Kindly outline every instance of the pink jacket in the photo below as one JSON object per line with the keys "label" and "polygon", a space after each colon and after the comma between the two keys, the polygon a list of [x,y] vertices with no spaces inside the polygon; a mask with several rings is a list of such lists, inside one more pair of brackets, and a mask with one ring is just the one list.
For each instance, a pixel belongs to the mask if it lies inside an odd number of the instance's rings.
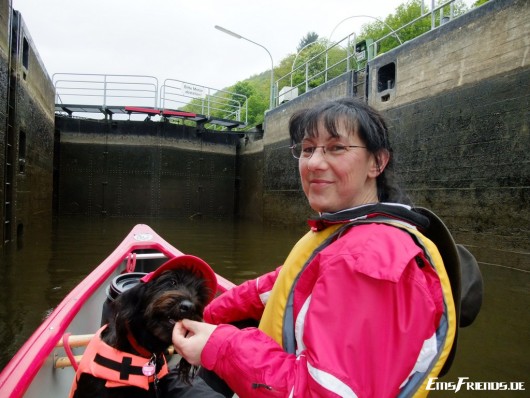
{"label": "pink jacket", "polygon": [[297,353],[288,353],[275,341],[258,329],[251,328],[240,330],[224,323],[250,318],[260,319],[269,293],[281,268],[254,280],[246,282],[215,299],[205,310],[204,321],[220,325],[210,337],[202,353],[202,365],[215,372],[226,381],[239,397],[396,397],[411,375],[422,371],[436,359],[437,352],[435,335],[444,307],[442,292],[439,279],[423,252],[406,232],[390,226],[375,223],[355,226],[316,255],[300,275],[295,285],[293,307]]}

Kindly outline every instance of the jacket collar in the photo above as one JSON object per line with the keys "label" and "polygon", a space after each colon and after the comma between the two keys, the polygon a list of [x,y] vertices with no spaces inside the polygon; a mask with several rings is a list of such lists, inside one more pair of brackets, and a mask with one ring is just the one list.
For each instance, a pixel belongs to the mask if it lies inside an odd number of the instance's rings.
{"label": "jacket collar", "polygon": [[308,223],[312,231],[319,231],[324,229],[331,225],[366,220],[377,217],[384,217],[408,222],[421,229],[426,229],[429,225],[429,219],[425,216],[417,212],[409,206],[395,203],[377,203],[359,206],[333,213],[322,213],[317,217],[309,218]]}

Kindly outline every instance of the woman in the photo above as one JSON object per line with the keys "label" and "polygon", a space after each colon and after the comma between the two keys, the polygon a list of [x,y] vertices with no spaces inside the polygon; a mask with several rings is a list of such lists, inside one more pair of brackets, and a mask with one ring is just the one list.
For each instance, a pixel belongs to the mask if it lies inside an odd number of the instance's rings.
{"label": "woman", "polygon": [[[395,203],[405,201],[392,182],[392,153],[384,120],[375,110],[351,97],[327,102],[297,113],[290,120],[291,151],[298,160],[302,188],[312,209],[319,213],[319,218],[310,221],[311,230],[295,245],[282,267],[255,280],[246,282],[220,296],[206,308],[203,323],[184,320],[176,325],[173,334],[174,347],[191,363],[212,370],[225,381],[239,397],[387,397],[424,395],[428,378],[438,374],[451,349],[455,332],[454,305],[438,251],[433,244],[423,244],[415,226],[425,221],[404,205]],[[259,328],[240,329],[227,324],[247,318],[260,319]]]}

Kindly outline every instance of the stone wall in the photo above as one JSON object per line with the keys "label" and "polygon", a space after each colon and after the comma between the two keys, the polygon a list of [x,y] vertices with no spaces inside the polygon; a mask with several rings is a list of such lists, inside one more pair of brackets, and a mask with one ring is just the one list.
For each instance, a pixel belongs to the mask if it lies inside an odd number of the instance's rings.
{"label": "stone wall", "polygon": [[[492,0],[487,3],[443,25],[437,29],[412,40],[394,50],[374,59],[370,64],[369,103],[381,110],[391,109],[409,103],[422,100],[427,96],[435,96],[468,85],[474,85],[490,78],[494,78],[520,68],[528,68],[530,64],[530,4],[528,0]],[[384,67],[393,63],[395,70],[395,77],[389,76]],[[386,81],[390,77],[394,82],[393,86],[386,88]]]}
{"label": "stone wall", "polygon": [[236,153],[240,138],[238,134],[212,132],[182,125],[150,122],[81,120],[57,116],[56,127],[60,136],[60,152],[58,184],[58,214],[63,215],[109,216],[194,217],[205,215],[211,217],[233,216],[236,178]]}
{"label": "stone wall", "polygon": [[236,175],[235,206],[236,216],[242,218],[249,218],[261,222],[263,221],[263,178],[264,174],[263,170],[264,166],[263,149],[263,139],[254,139],[254,135],[252,134],[243,139],[239,147],[236,162]]}
{"label": "stone wall", "polygon": [[42,62],[20,13],[10,9],[10,2],[2,1],[0,5],[2,9],[0,23],[2,32],[0,36],[0,55],[1,106],[0,117],[1,121],[0,166],[2,209],[0,214],[3,222],[1,242],[16,240],[16,236],[22,234],[25,228],[39,227],[42,218],[50,219],[52,214],[53,186],[54,126],[54,89],[50,78]]}
{"label": "stone wall", "polygon": [[[6,148],[6,136],[8,104],[9,77],[9,63],[10,45],[9,41],[10,23],[10,1],[6,0],[1,0],[0,3],[0,197],[2,201],[0,208],[0,219],[3,223],[5,219],[6,182],[5,180]],[[4,240],[4,227],[0,231],[0,248],[3,244]]]}

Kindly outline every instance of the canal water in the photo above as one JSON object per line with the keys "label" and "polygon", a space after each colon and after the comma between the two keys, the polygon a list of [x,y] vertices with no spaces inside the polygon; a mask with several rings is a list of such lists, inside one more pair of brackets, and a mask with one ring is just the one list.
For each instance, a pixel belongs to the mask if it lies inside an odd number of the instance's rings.
{"label": "canal water", "polygon": [[[219,273],[237,284],[271,270],[282,263],[292,246],[305,231],[305,225],[298,228],[262,225],[246,221],[195,219],[167,219],[163,220],[62,217],[33,231],[27,231],[19,243],[0,252],[0,366],[2,369],[17,350],[62,298],[111,252],[136,223],[146,223],[167,241],[183,252],[202,257]],[[457,357],[449,374],[440,381],[456,384],[461,377],[467,382],[525,382],[526,392],[488,391],[470,391],[464,386],[455,397],[518,397],[527,396],[530,384],[530,273],[486,263],[480,263],[485,285],[485,297],[482,311],[473,325],[460,331]],[[454,396],[454,391],[440,390],[430,394],[434,397]],[[450,388],[450,385],[438,385],[439,388]]]}

